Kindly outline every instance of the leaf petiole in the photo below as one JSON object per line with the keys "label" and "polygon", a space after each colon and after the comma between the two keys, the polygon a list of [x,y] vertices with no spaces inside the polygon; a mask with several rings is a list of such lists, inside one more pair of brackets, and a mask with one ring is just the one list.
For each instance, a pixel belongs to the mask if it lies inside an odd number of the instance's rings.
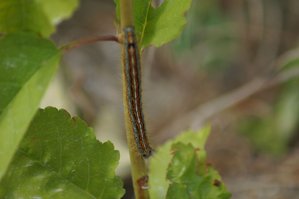
{"label": "leaf petiole", "polygon": [[120,43],[120,39],[119,36],[113,35],[99,35],[101,36],[96,36],[87,38],[83,38],[78,40],[73,41],[60,47],[60,49],[64,51],[65,52],[67,52],[74,49],[79,48],[86,45],[93,44],[97,42],[104,41],[113,41],[119,43]]}

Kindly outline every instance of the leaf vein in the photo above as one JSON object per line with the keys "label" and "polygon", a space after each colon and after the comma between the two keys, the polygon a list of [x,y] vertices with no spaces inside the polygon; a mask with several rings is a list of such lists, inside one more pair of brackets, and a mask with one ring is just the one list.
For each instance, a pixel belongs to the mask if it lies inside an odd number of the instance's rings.
{"label": "leaf vein", "polygon": [[144,21],[144,25],[143,25],[141,34],[139,43],[142,43],[145,32],[145,31],[147,24],[149,12],[151,4],[151,1],[153,0],[149,0],[148,2],[147,9]]}

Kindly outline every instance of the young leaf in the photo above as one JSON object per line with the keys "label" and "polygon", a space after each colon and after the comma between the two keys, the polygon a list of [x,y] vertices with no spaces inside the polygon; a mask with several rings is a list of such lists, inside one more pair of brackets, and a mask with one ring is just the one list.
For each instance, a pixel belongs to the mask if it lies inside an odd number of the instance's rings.
{"label": "young leaf", "polygon": [[120,178],[115,176],[115,169],[118,163],[119,157],[119,152],[115,151],[112,144],[109,142],[102,143],[97,141],[92,129],[87,126],[85,122],[78,118],[71,118],[66,111],[53,108],[48,108],[38,111],[28,130],[14,159],[0,185],[0,198],[49,198],[62,199],[66,198],[79,199],[116,199],[121,197],[124,192]]}
{"label": "young leaf", "polygon": [[189,199],[226,199],[230,198],[230,194],[226,190],[223,184],[220,180],[220,177],[216,170],[207,165],[201,155],[200,156],[201,151],[190,144],[177,143],[177,144],[172,145],[172,151],[174,151],[174,155],[169,165],[167,174],[167,178],[170,182],[169,188],[166,197],[168,199],[178,199],[182,198]]}
{"label": "young leaf", "polygon": [[63,0],[65,1],[57,0],[25,0],[27,1],[19,0],[0,0],[0,32],[8,33],[24,31],[39,33],[44,36],[48,36],[53,33],[55,29],[54,25],[61,21],[64,18],[69,17],[78,4],[78,0]]}
{"label": "young leaf", "polygon": [[[217,182],[221,180],[217,172],[211,168],[206,166],[205,159],[206,155],[204,148],[205,143],[210,131],[210,127],[207,127],[196,133],[192,132],[186,132],[179,136],[174,140],[168,142],[159,149],[157,151],[150,161],[150,169],[149,178],[150,194],[151,198],[159,199],[170,198],[192,198],[187,194],[186,190],[197,193],[210,193],[208,194],[219,196],[214,198],[228,198],[229,194],[221,183],[220,188],[213,185],[214,181],[217,180]],[[190,183],[184,184],[186,178],[188,178]],[[194,198],[200,198],[201,194]]]}
{"label": "young leaf", "polygon": [[[163,199],[167,196],[166,195],[169,184],[168,180],[166,178],[167,169],[172,157],[170,150],[171,149],[171,145],[178,142],[185,143],[192,143],[196,146],[203,148],[209,133],[210,129],[208,127],[195,134],[195,133],[191,132],[186,132],[182,133],[182,135],[177,137],[175,140],[169,141],[156,151],[155,155],[151,158],[150,164],[150,168],[149,183],[151,188],[149,191],[152,198]],[[194,139],[194,136],[196,136],[196,139]]]}
{"label": "young leaf", "polygon": [[[152,45],[158,47],[176,38],[180,34],[182,30],[184,25],[186,24],[186,20],[184,16],[185,12],[190,8],[191,4],[191,0],[165,0],[159,7],[155,8],[152,5],[152,1],[150,0],[139,1],[135,0],[133,6],[134,13],[132,13],[134,16],[134,21],[135,25],[136,33],[139,39],[139,45],[143,48]],[[119,15],[119,0],[115,0],[116,4],[116,11],[118,17]]]}
{"label": "young leaf", "polygon": [[60,54],[57,48],[49,41],[41,38],[33,34],[25,33],[15,33],[13,34],[9,34],[4,37],[0,38],[0,179],[4,174],[8,165],[14,154],[22,137],[26,130],[37,109],[42,96],[44,93],[46,88],[58,65]]}

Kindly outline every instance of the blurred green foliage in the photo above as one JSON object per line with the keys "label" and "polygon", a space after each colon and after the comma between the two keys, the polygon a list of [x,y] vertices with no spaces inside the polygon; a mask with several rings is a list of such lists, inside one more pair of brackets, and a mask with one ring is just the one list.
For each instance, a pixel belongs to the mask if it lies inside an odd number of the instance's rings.
{"label": "blurred green foliage", "polygon": [[[232,66],[238,65],[238,69],[242,72],[244,76],[249,76],[246,72],[256,70],[255,76],[249,77],[252,79],[263,74],[259,71],[264,71],[268,66],[263,64],[267,63],[267,57],[263,58],[262,48],[266,45],[264,40],[273,37],[281,31],[290,30],[291,26],[288,16],[290,12],[286,7],[290,5],[290,1],[263,1],[255,2],[243,1],[238,9],[244,8],[239,14],[243,17],[243,25],[234,16],[234,10],[233,1],[213,0],[208,1],[204,0],[193,1],[191,9],[187,16],[188,20],[187,26],[182,35],[173,45],[176,55],[188,60],[188,65],[194,65],[202,71],[209,73],[211,78],[214,74],[224,74],[229,72],[234,86],[238,78],[238,71],[232,70]],[[236,124],[241,130],[251,141],[258,151],[270,153],[271,154],[280,155],[288,151],[289,147],[299,128],[299,79],[289,81],[280,88],[272,106],[273,108],[268,115],[257,115],[244,118],[240,123]],[[299,57],[298,53],[290,53],[294,56],[286,58],[280,66],[284,71],[294,67],[298,67]],[[282,21],[275,22],[271,19],[277,19],[277,16],[272,15],[281,12]],[[260,6],[265,9],[259,13],[249,9],[254,9],[254,6]],[[273,42],[279,44],[284,42],[284,34],[280,34],[281,41],[271,41],[271,46]],[[279,46],[281,53],[289,53],[288,49],[284,49]],[[245,35],[242,34],[241,28],[247,28],[249,32],[244,31]],[[253,66],[254,64],[255,69],[251,69],[247,66]],[[276,58],[273,53],[272,63]],[[283,26],[276,25],[283,22]],[[261,63],[259,59],[265,59]],[[239,50],[243,48],[243,53]],[[246,61],[243,57],[247,57]]]}
{"label": "blurred green foliage", "polygon": [[[193,4],[187,17],[188,21],[187,26],[182,35],[175,43],[175,50],[178,54],[192,54],[195,58],[191,61],[201,69],[212,72],[220,72],[230,67],[236,57],[238,40],[235,29],[230,16],[221,9],[219,0],[212,0],[208,1],[202,0],[193,1]],[[191,52],[196,51],[196,56]]]}
{"label": "blurred green foliage", "polygon": [[251,140],[258,151],[263,152],[269,153],[275,155],[281,155],[287,152],[292,141],[298,133],[299,125],[299,78],[291,80],[285,85],[284,85],[282,90],[270,114],[262,117],[262,116],[249,117],[244,118],[240,126],[243,133]]}

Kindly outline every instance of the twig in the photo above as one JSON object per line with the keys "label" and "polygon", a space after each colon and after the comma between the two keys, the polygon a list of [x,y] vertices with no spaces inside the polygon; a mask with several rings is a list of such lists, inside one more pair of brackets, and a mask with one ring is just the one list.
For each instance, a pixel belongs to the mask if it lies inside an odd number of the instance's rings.
{"label": "twig", "polygon": [[237,105],[251,96],[258,93],[262,91],[284,83],[293,78],[299,77],[299,68],[298,67],[284,71],[273,77],[257,78],[235,90],[229,93],[215,99],[205,104],[201,105],[197,108],[189,112],[184,115],[180,115],[180,117],[174,121],[164,129],[161,133],[164,136],[160,139],[164,140],[175,134],[179,133],[177,129],[181,130],[188,127],[194,130],[198,129],[209,119],[213,116],[227,109]]}
{"label": "twig", "polygon": [[72,42],[68,44],[62,46],[61,49],[65,52],[67,52],[74,49],[81,47],[85,45],[92,44],[96,42],[103,41],[110,41],[119,42],[119,38],[117,36],[113,35],[101,35],[103,36],[98,36],[87,38],[80,39]]}

